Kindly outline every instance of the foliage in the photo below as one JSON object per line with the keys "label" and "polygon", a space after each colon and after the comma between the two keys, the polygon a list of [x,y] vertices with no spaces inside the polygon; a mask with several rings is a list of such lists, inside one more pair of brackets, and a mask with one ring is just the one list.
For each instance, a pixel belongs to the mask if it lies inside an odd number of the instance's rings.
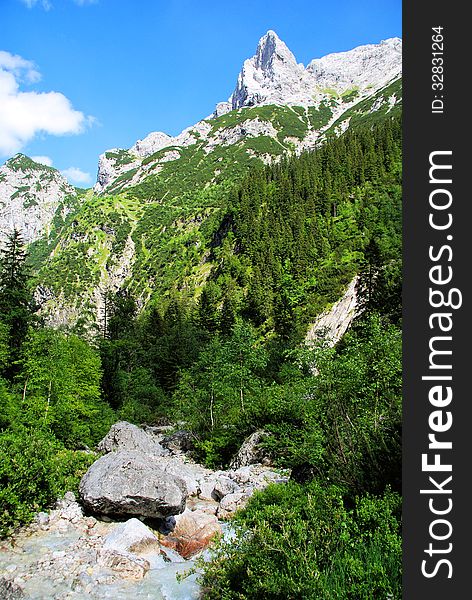
{"label": "foliage", "polygon": [[68,450],[50,433],[40,428],[15,427],[0,433],[0,537],[7,535],[17,526],[31,521],[34,513],[47,507],[57,498],[69,490],[76,491],[80,478],[94,459],[93,456],[80,452]]}
{"label": "foliage", "polygon": [[263,385],[261,374],[267,362],[267,355],[263,346],[258,342],[254,328],[248,324],[238,321],[233,327],[230,335],[226,338],[215,335],[201,353],[190,369],[183,371],[174,395],[174,405],[180,416],[188,421],[194,431],[203,438],[200,447],[204,458],[209,466],[216,466],[227,460],[254,422],[252,417],[260,398]]}
{"label": "foliage", "polygon": [[299,375],[285,383],[281,392],[283,403],[275,408],[271,402],[268,407],[267,428],[273,433],[267,445],[282,466],[311,468],[318,475],[342,485],[351,496],[364,492],[381,493],[387,483],[400,492],[401,484],[401,332],[396,326],[386,324],[374,313],[347,334],[338,348],[320,350],[310,357],[311,351],[304,357],[309,361],[306,368],[316,365],[317,375],[309,377]]}
{"label": "foliage", "polygon": [[29,425],[36,423],[51,431],[69,448],[94,445],[108,430],[114,419],[113,411],[101,400],[100,382],[101,376],[100,360],[96,352],[85,342],[74,335],[68,335],[49,329],[41,329],[31,333],[25,345],[22,369],[19,378],[24,394],[22,402],[22,420]]}
{"label": "foliage", "polygon": [[26,265],[26,255],[22,238],[19,232],[15,229],[7,238],[6,244],[0,255],[0,320],[3,324],[2,337],[7,340],[10,357],[10,365],[6,372],[10,378],[14,375],[16,366],[13,362],[18,359],[20,351],[29,327],[33,320],[34,307],[31,293],[28,288],[28,273]]}
{"label": "foliage", "polygon": [[212,561],[204,566],[203,584],[204,598],[232,600],[281,599],[369,600],[373,598],[401,598],[401,579],[400,496],[389,491],[378,497],[365,496],[356,500],[354,508],[346,509],[340,491],[334,486],[323,486],[316,481],[304,486],[292,483],[285,486],[271,485],[263,492],[256,492],[247,507],[235,517],[236,539],[221,543]]}

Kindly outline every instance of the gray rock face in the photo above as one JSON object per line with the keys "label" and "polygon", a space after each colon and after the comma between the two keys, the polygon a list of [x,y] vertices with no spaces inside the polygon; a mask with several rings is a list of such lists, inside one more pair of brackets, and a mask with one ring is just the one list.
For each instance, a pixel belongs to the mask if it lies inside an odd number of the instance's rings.
{"label": "gray rock face", "polygon": [[127,451],[140,452],[147,455],[160,456],[167,453],[156,440],[142,429],[132,424],[125,421],[120,421],[111,426],[109,433],[98,443],[98,450],[104,452]]}
{"label": "gray rock face", "polygon": [[179,477],[164,472],[159,465],[159,459],[136,452],[126,451],[117,451],[103,456],[92,465],[82,479],[79,488],[79,492],[84,506],[89,510],[95,513],[118,515],[128,515],[163,518],[183,512],[187,495],[186,485]]}
{"label": "gray rock face", "polygon": [[[0,239],[4,239],[6,235],[15,228],[19,230],[27,243],[37,240],[42,235],[49,232],[54,215],[67,196],[76,197],[76,191],[57,170],[38,163],[21,154],[17,154],[0,167]],[[63,218],[69,211],[67,205],[62,205]]]}
{"label": "gray rock face", "polygon": [[338,343],[352,323],[354,319],[360,312],[357,294],[358,277],[356,276],[352,280],[346,289],[344,295],[328,310],[319,315],[313,324],[309,329],[306,336],[306,341],[312,344],[324,339],[331,347]]}
{"label": "gray rock face", "polygon": [[194,437],[191,432],[184,430],[179,430],[165,437],[164,437],[161,443],[163,446],[172,452],[186,452],[192,450],[194,446]]}
{"label": "gray rock face", "polygon": [[238,469],[252,464],[261,463],[269,463],[267,452],[260,447],[260,443],[268,434],[263,431],[256,431],[247,438],[243,443],[240,449],[236,455],[232,460],[230,464],[230,469]]}

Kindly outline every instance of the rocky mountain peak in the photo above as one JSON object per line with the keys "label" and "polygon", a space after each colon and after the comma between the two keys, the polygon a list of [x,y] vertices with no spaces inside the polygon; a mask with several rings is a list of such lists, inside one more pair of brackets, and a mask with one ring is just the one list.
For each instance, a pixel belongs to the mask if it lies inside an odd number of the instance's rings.
{"label": "rocky mountain peak", "polygon": [[297,65],[295,57],[282,40],[277,35],[274,31],[269,30],[259,41],[256,53],[253,59],[255,68],[274,76],[280,63],[289,64],[296,68]]}
{"label": "rocky mountain peak", "polygon": [[319,87],[331,88],[340,93],[351,86],[363,89],[368,87],[377,88],[402,74],[402,40],[398,38],[392,38],[382,41],[378,44],[369,44],[360,46],[348,51],[329,54],[321,58],[312,60],[306,70],[311,74]]}
{"label": "rocky mountain peak", "polygon": [[[59,206],[67,196],[76,196],[76,191],[57,170],[37,162],[23,154],[19,153],[7,161],[0,169],[0,237],[4,238],[14,227],[20,230],[26,242],[31,242],[48,232],[54,215]],[[68,211],[64,205],[63,210]]]}
{"label": "rocky mountain peak", "polygon": [[258,104],[272,102],[276,104],[285,104],[290,97],[296,103],[309,96],[310,78],[303,66],[298,64],[293,54],[275,32],[270,30],[259,41],[255,55],[251,58],[246,60],[238,77],[236,87],[230,99],[232,110],[245,106],[253,106]]}

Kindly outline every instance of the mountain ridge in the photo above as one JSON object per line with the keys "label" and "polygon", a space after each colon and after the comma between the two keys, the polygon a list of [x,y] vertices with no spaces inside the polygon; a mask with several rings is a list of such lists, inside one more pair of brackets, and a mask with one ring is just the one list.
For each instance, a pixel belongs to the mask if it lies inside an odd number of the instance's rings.
{"label": "mountain ridge", "polygon": [[[33,236],[29,238],[31,259],[37,281],[36,298],[44,317],[56,326],[70,326],[78,322],[99,323],[104,316],[106,296],[124,288],[132,291],[142,309],[155,294],[166,295],[173,288],[185,287],[191,297],[198,298],[212,268],[212,251],[208,244],[212,231],[218,231],[223,209],[235,184],[251,169],[279,162],[285,157],[320,147],[330,138],[342,135],[346,130],[364,125],[370,127],[377,122],[397,115],[401,109],[401,78],[395,75],[383,86],[384,79],[402,71],[398,55],[400,41],[394,39],[333,56],[330,60],[338,66],[355,51],[357,58],[351,74],[334,89],[316,89],[305,105],[290,104],[289,95],[286,104],[271,103],[274,97],[259,98],[257,103],[213,114],[173,137],[154,131],[127,150],[115,148],[101,154],[96,186],[86,191],[67,187],[55,199]],[[262,69],[272,82],[277,94],[292,92],[299,73],[302,92],[310,75],[275,33],[269,31],[260,41],[255,55],[244,63],[238,82],[245,83],[244,65]],[[391,71],[363,86],[352,86],[362,61],[387,56],[394,57]],[[16,225],[28,222],[30,210],[23,199]],[[38,174],[58,174],[56,170],[38,165],[25,158]],[[3,179],[16,178],[16,173],[7,164]],[[33,191],[31,186],[23,190],[14,189],[18,198]],[[8,197],[0,198],[6,206],[12,200]],[[293,71],[284,81],[287,67]]]}
{"label": "mountain ridge", "polygon": [[[319,131],[333,123],[351,106],[360,100],[372,95],[380,89],[401,75],[401,38],[390,38],[379,43],[360,46],[350,51],[332,54],[311,61],[306,69],[296,61],[295,57],[274,31],[270,30],[259,41],[255,55],[245,60],[237,79],[235,90],[227,101],[218,103],[215,110],[211,115],[173,137],[163,132],[152,132],[138,141],[128,150],[115,148],[104,152],[99,159],[97,182],[94,187],[95,193],[103,193],[117,179],[126,173],[140,168],[140,160],[145,159],[166,148],[177,148],[190,146],[209,138],[211,148],[225,141],[211,135],[214,129],[212,122],[235,110],[269,105],[314,107],[318,110],[330,104],[332,109],[331,120],[318,127]],[[276,132],[261,128],[254,123],[249,135],[266,135],[276,137]],[[345,71],[352,57],[356,57],[351,72],[341,81],[339,74],[340,64]],[[305,144],[295,142],[298,149],[303,150],[315,147],[312,135]],[[170,150],[158,163],[178,158],[178,152]],[[343,99],[337,107],[332,106],[335,97]],[[133,185],[139,179],[133,175]],[[364,73],[367,68],[368,80]]]}

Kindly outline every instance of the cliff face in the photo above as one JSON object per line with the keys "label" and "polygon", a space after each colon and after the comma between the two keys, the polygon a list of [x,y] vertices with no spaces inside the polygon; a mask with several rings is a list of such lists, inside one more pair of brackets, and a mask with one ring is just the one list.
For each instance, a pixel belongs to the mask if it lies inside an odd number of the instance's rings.
{"label": "cliff face", "polygon": [[76,191],[57,170],[35,162],[22,154],[18,154],[0,167],[0,239],[2,239],[14,228],[18,229],[27,243],[32,242],[44,235],[48,235],[54,215],[60,206],[64,215],[68,212],[66,197],[76,197]]}

